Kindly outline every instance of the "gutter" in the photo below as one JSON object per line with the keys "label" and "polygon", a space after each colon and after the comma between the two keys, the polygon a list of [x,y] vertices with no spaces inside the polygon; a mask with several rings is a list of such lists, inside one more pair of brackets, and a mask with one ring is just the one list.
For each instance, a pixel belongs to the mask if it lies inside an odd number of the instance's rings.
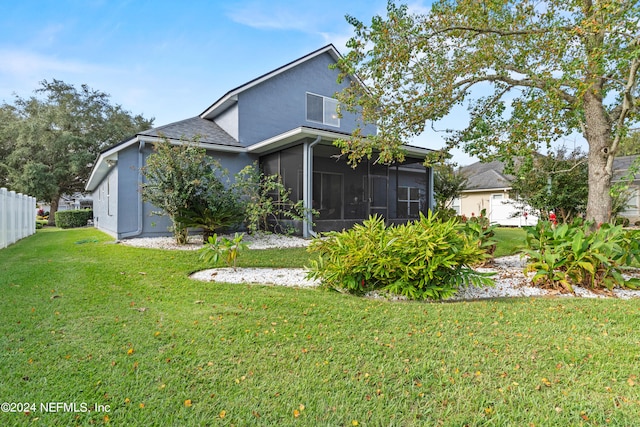
{"label": "gutter", "polygon": [[319,134],[314,141],[305,144],[303,166],[306,172],[303,177],[303,194],[305,214],[306,218],[303,222],[303,237],[306,238],[318,236],[313,229],[312,206],[313,182],[313,147],[321,141],[321,137]]}
{"label": "gutter", "polygon": [[[138,211],[137,226],[136,230],[129,232],[122,233],[118,238],[128,238],[137,236],[141,234],[143,230],[143,206],[142,193],[141,189],[138,190],[137,201]],[[140,139],[139,143],[138,154],[138,182],[142,183],[143,178],[141,170],[143,166],[143,150],[145,146],[145,140]]]}

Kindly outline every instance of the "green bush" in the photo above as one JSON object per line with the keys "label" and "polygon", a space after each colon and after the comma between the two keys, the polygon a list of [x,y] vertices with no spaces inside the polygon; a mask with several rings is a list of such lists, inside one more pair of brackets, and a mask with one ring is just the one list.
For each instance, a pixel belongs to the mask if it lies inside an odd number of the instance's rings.
{"label": "green bush", "polygon": [[488,254],[492,255],[495,251],[497,242],[495,239],[495,230],[498,225],[496,224],[491,225],[488,218],[486,215],[486,210],[482,209],[480,217],[473,216],[469,219],[466,218],[462,221],[464,225],[464,231],[472,240],[476,241],[479,247],[485,250]]}
{"label": "green bush", "polygon": [[296,231],[280,223],[282,219],[301,221],[306,220],[308,212],[315,215],[316,211],[307,212],[302,200],[295,202],[290,199],[291,190],[284,186],[281,176],[277,174],[271,175],[265,175],[260,169],[257,162],[244,168],[235,175],[235,182],[233,190],[241,200],[244,207],[244,220],[246,227],[251,235],[261,231],[273,231],[279,233],[287,233]]}
{"label": "green bush", "polygon": [[593,223],[580,221],[579,219],[570,224],[565,223],[556,227],[546,221],[539,221],[536,227],[528,227],[527,232],[525,253],[529,258],[525,272],[535,272],[532,281],[535,285],[570,292],[577,285],[593,289],[606,289],[611,290],[616,286],[636,289],[640,284],[640,280],[636,279],[625,280],[622,274],[625,268],[640,260],[640,233],[635,230],[626,230],[620,225],[615,226],[604,224],[593,231]]}
{"label": "green bush", "polygon": [[355,294],[362,294],[374,290],[380,290],[414,299],[443,299],[455,294],[459,287],[468,285],[481,286],[494,284],[487,274],[475,272],[470,266],[483,262],[488,256],[481,246],[464,232],[465,226],[454,219],[442,221],[430,214],[408,224],[387,227],[381,217],[374,216],[346,231],[328,233],[321,238],[313,239],[308,250],[320,254],[319,258],[311,260],[309,278],[319,279],[326,288],[343,290]]}
{"label": "green bush", "polygon": [[615,220],[615,225],[621,225],[624,227],[628,227],[630,224],[630,219],[625,217],[616,217]]}
{"label": "green bush", "polygon": [[93,219],[93,211],[89,209],[85,209],[81,210],[73,210],[57,211],[55,214],[55,222],[57,227],[64,228],[72,228],[83,227],[87,225],[88,220]]}
{"label": "green bush", "polygon": [[200,250],[200,258],[208,263],[217,263],[221,258],[225,261],[228,267],[232,267],[236,272],[237,264],[237,259],[240,252],[248,248],[248,246],[243,242],[244,234],[242,233],[235,233],[233,240],[225,238],[218,239],[218,235],[214,233],[212,236],[209,236],[207,244]]}

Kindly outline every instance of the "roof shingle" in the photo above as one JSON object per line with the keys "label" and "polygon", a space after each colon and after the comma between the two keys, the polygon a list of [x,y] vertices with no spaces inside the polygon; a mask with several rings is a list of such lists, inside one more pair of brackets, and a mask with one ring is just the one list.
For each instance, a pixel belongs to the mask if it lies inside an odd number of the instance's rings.
{"label": "roof shingle", "polygon": [[199,142],[229,146],[242,147],[236,140],[213,121],[196,117],[187,119],[141,132],[137,135],[157,137],[165,137],[177,140],[181,139],[190,140],[197,136],[199,137]]}

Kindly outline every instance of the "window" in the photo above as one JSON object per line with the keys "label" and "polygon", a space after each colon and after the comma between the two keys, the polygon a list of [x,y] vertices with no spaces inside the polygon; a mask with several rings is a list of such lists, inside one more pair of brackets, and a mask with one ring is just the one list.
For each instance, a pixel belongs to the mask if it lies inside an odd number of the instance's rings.
{"label": "window", "polygon": [[415,187],[398,187],[398,195],[397,218],[416,218],[419,216],[420,206],[420,189]]}
{"label": "window", "polygon": [[453,209],[456,213],[456,215],[460,215],[461,213],[461,199],[459,198],[454,198],[451,203],[451,209]]}
{"label": "window", "polygon": [[331,98],[309,93],[307,93],[306,102],[306,117],[308,121],[320,123],[331,126],[338,127],[340,126],[340,120],[337,113],[338,103],[336,99]]}
{"label": "window", "polygon": [[106,190],[107,210],[107,214],[108,216],[112,216],[111,211],[111,207],[110,188],[110,177],[107,177]]}

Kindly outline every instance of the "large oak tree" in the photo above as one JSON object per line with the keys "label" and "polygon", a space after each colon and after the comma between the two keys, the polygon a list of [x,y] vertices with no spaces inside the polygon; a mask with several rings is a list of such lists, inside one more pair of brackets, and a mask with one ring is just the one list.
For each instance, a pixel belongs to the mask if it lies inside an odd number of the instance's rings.
{"label": "large oak tree", "polygon": [[634,0],[442,0],[435,2],[428,13],[414,14],[405,6],[388,5],[386,17],[375,16],[368,26],[350,15],[346,19],[353,25],[355,34],[348,44],[350,51],[338,64],[343,76],[355,74],[366,84],[367,89],[355,82],[337,96],[348,111],[362,111],[363,122],[378,124],[378,135],[363,139],[357,129],[352,139],[338,143],[353,162],[380,149],[380,161],[388,161],[402,156],[401,144],[422,133],[427,123],[436,124],[460,105],[468,106],[469,118],[460,119],[461,127],[450,131],[447,141],[448,147],[461,147],[468,153],[482,158],[493,157],[506,161],[552,145],[554,141],[579,131],[588,142],[589,191],[586,214],[588,219],[606,223],[610,218],[612,165],[621,141],[638,118],[638,70],[640,66],[640,5]]}
{"label": "large oak tree", "polygon": [[82,192],[90,173],[92,164],[101,150],[145,129],[152,127],[153,119],[147,119],[140,115],[133,115],[118,105],[110,104],[109,95],[83,85],[78,89],[60,80],[46,81],[35,92],[35,96],[24,98],[16,96],[12,104],[3,103],[0,107],[0,184],[16,191],[31,195],[51,205],[49,224],[54,224],[59,199],[62,195]]}

